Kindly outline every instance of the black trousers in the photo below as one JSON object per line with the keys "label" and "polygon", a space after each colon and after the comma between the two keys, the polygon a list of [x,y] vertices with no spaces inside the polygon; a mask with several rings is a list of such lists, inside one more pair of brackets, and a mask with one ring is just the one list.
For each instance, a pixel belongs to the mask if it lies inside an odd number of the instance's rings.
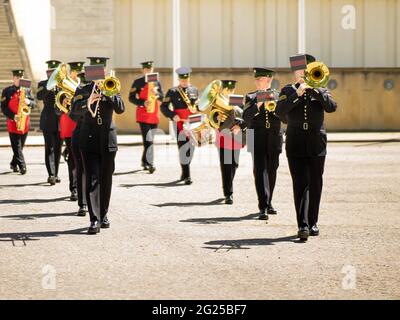
{"label": "black trousers", "polygon": [[140,126],[143,143],[144,148],[141,161],[143,166],[144,165],[149,165],[153,166],[154,164],[154,147],[153,143],[154,139],[154,134],[153,130],[157,128],[157,124],[155,124],[139,123]]}
{"label": "black trousers", "polygon": [[84,163],[84,168],[86,175],[86,197],[91,221],[97,221],[101,222],[108,212],[111,195],[112,185],[112,176],[115,169],[115,160],[116,152],[90,153],[82,150],[83,161]]}
{"label": "black trousers", "polygon": [[77,168],[75,163],[75,159],[72,154],[72,138],[65,138],[66,149],[69,155],[68,158],[67,162],[69,175],[69,188],[70,192],[77,191]]}
{"label": "black trousers", "polygon": [[26,164],[23,153],[23,149],[25,144],[28,133],[22,135],[14,133],[9,133],[9,136],[13,153],[13,157],[10,163],[11,166],[17,166],[20,168],[26,168]]}
{"label": "black trousers", "polygon": [[186,136],[185,132],[182,130],[183,131],[178,131],[177,138],[177,143],[179,152],[179,156],[182,174],[181,174],[183,179],[190,178],[190,164],[193,158],[195,148],[193,144],[191,143],[190,139],[191,138]]}
{"label": "black trousers", "polygon": [[76,169],[76,187],[78,198],[78,203],[79,207],[81,207],[85,205],[87,205],[86,194],[86,176],[83,163],[83,159],[82,155],[80,151],[79,144],[77,140],[79,133],[76,137],[74,132],[74,136],[72,138],[71,149]]}
{"label": "black trousers", "polygon": [[323,184],[323,176],[325,160],[325,156],[318,157],[317,155],[312,157],[288,157],[289,168],[292,177],[293,185],[294,199],[297,217],[298,227],[311,227],[318,222],[319,209]]}
{"label": "black trousers", "polygon": [[49,176],[58,176],[59,166],[61,154],[62,142],[59,135],[59,131],[50,132],[52,131],[43,131],[43,133],[45,144],[45,162],[47,171]]}
{"label": "black trousers", "polygon": [[223,192],[225,197],[231,196],[233,193],[233,182],[235,175],[237,169],[239,164],[240,149],[234,150],[225,149],[221,148],[218,148],[219,153],[220,167],[222,179]]}
{"label": "black trousers", "polygon": [[260,210],[265,209],[271,206],[271,204],[275,187],[277,174],[277,170],[279,166],[279,152],[267,153],[263,147],[259,149],[255,149],[252,153],[253,163],[253,173],[255,181],[255,185],[258,199],[258,206]]}

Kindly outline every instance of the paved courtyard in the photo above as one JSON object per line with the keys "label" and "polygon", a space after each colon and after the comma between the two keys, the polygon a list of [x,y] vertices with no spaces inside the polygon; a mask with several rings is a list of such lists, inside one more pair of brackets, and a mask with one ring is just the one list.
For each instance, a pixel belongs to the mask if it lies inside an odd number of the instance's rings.
{"label": "paved courtyard", "polygon": [[175,181],[180,175],[175,145],[156,145],[156,172],[153,176],[139,170],[141,147],[122,146],[117,156],[110,212],[111,228],[95,236],[87,236],[88,217],[76,217],[77,204],[68,200],[67,164],[60,165],[62,183],[52,187],[47,184],[43,147],[27,147],[24,153],[28,162],[27,176],[9,173],[10,148],[0,148],[0,299],[20,298],[49,299],[126,299],[322,299],[400,299],[400,142],[360,143],[333,143],[329,145],[320,218],[321,236],[300,244],[295,238],[296,228],[290,176],[285,155],[281,155],[274,205],[279,212],[277,216],[271,216],[269,223],[255,219],[257,210],[256,195],[253,181],[250,155],[243,150],[240,159],[240,164],[234,184],[234,206],[222,205],[222,189],[216,149],[212,146],[197,149],[192,166],[193,186],[185,186]]}

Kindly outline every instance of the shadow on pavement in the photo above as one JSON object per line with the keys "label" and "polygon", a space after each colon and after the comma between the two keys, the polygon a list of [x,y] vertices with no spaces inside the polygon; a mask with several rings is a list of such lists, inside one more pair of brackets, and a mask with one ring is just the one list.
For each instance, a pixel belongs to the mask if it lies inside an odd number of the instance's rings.
{"label": "shadow on pavement", "polygon": [[258,213],[253,213],[255,214],[250,214],[245,216],[237,217],[225,217],[197,218],[182,220],[179,222],[185,222],[203,224],[218,224],[224,222],[237,222],[247,220],[252,220],[257,218],[258,217]]}
{"label": "shadow on pavement", "polygon": [[37,203],[46,203],[62,201],[69,200],[69,199],[68,195],[67,197],[62,197],[50,199],[14,199],[0,200],[0,204],[18,204]]}
{"label": "shadow on pavement", "polygon": [[23,184],[14,184],[4,185],[0,185],[0,188],[13,187],[19,187],[36,186],[50,186],[50,184],[46,182],[41,182],[37,183]]}
{"label": "shadow on pavement", "polygon": [[125,172],[116,172],[112,175],[117,176],[126,175],[139,173],[142,172],[147,172],[144,170],[142,170],[138,169],[140,170],[136,170]]}
{"label": "shadow on pavement", "polygon": [[157,204],[153,204],[153,206],[160,207],[182,207],[201,206],[219,205],[223,204],[224,198],[220,198],[215,200],[207,202],[176,202]]}
{"label": "shadow on pavement", "polygon": [[15,247],[14,241],[21,241],[25,244],[25,241],[36,241],[42,238],[57,237],[63,235],[86,235],[87,228],[80,228],[78,229],[69,230],[61,231],[52,231],[32,232],[10,233],[0,233],[0,242],[4,242],[8,241],[12,242]]}
{"label": "shadow on pavement", "polygon": [[251,249],[248,247],[257,246],[266,246],[275,244],[276,243],[283,242],[304,243],[297,239],[297,236],[293,235],[294,236],[290,236],[275,238],[268,238],[250,239],[228,240],[218,240],[206,242],[207,247],[202,248],[208,249],[212,249],[216,251],[221,250],[228,250],[226,251],[237,249]]}
{"label": "shadow on pavement", "polygon": [[161,188],[165,187],[169,187],[186,186],[179,180],[174,181],[165,183],[148,183],[130,184],[121,184],[118,186],[125,188],[139,187],[144,186],[148,186],[161,187]]}
{"label": "shadow on pavement", "polygon": [[0,218],[3,218],[13,220],[34,220],[42,218],[62,217],[65,217],[76,216],[76,212],[72,212],[70,213],[54,213],[34,214],[24,214],[12,215],[0,216]]}

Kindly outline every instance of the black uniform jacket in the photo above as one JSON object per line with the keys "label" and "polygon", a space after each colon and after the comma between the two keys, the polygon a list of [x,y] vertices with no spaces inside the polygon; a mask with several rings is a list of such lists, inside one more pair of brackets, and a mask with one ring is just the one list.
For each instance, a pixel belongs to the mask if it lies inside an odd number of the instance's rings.
{"label": "black uniform jacket", "polygon": [[[247,130],[248,138],[248,151],[252,151],[252,147],[257,148],[267,147],[266,148],[267,153],[282,153],[283,136],[283,132],[281,128],[281,121],[275,113],[268,111],[263,105],[259,110],[257,107],[257,91],[246,94],[245,105],[243,116],[246,125],[249,130]],[[277,99],[279,94],[276,90],[275,93]],[[271,127],[267,128],[267,120],[269,123]],[[260,145],[260,143],[267,144],[264,146]],[[253,138],[249,135],[254,135]]]}
{"label": "black uniform jacket", "polygon": [[[73,99],[71,111],[69,115],[72,120],[77,121],[83,116],[82,124],[80,128],[79,145],[82,152],[98,153],[109,152],[114,152],[118,150],[117,141],[117,135],[115,126],[112,119],[114,110],[118,114],[124,113],[125,109],[124,103],[119,93],[112,97],[102,96],[99,105],[98,111],[94,118],[88,109],[88,100],[92,92],[94,84],[93,81],[85,86],[79,87],[76,91]],[[89,108],[94,112],[97,104],[92,104]]]}
{"label": "black uniform jacket", "polygon": [[286,135],[286,152],[288,157],[326,156],[327,138],[324,126],[324,112],[330,113],[336,111],[337,105],[333,99],[329,91],[325,88],[307,89],[303,96],[299,97],[296,91],[300,84],[287,84],[281,91],[275,112],[281,119],[287,121],[288,125]]}
{"label": "black uniform jacket", "polygon": [[46,88],[48,80],[44,80],[39,82],[38,86],[37,95],[37,99],[43,102],[44,107],[41,112],[40,121],[40,128],[42,131],[55,132],[59,131],[59,120],[61,112],[55,105],[55,97],[58,90],[52,90],[50,91]]}

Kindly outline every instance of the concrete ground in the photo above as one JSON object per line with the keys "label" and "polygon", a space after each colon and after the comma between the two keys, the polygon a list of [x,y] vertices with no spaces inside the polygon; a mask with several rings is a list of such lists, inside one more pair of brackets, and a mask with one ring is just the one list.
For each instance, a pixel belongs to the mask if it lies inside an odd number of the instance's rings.
{"label": "concrete ground", "polygon": [[291,182],[285,155],[281,155],[274,205],[279,212],[278,216],[271,216],[268,224],[255,219],[257,210],[256,196],[253,181],[250,155],[243,150],[234,186],[235,205],[227,206],[220,203],[222,193],[217,153],[213,145],[197,149],[192,166],[193,186],[184,186],[175,182],[179,174],[176,145],[156,145],[156,162],[158,170],[153,176],[139,170],[141,147],[122,146],[117,156],[113,192],[110,211],[111,228],[95,236],[87,236],[88,217],[76,217],[77,204],[68,200],[67,166],[61,165],[62,184],[51,187],[46,184],[43,147],[28,147],[25,151],[29,170],[26,176],[9,173],[10,148],[0,148],[0,299],[95,299],[288,299],[400,299],[400,142],[383,142],[333,143],[329,145],[320,217],[321,237],[311,239],[306,243],[299,243],[295,238],[296,228]]}

